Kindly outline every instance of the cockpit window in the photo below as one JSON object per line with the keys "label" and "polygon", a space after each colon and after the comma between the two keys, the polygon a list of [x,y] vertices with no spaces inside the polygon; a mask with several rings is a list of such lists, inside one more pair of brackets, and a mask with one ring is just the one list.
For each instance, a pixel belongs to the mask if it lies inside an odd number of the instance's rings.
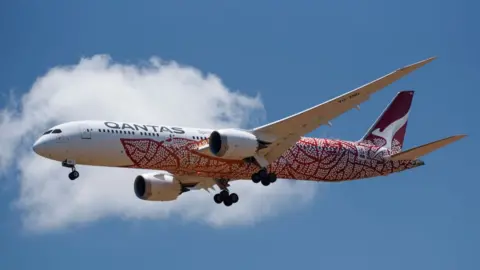
{"label": "cockpit window", "polygon": [[49,130],[43,133],[43,135],[44,135],[48,134],[52,132],[52,130]]}
{"label": "cockpit window", "polygon": [[57,134],[63,132],[59,129],[56,129],[52,131],[52,134]]}

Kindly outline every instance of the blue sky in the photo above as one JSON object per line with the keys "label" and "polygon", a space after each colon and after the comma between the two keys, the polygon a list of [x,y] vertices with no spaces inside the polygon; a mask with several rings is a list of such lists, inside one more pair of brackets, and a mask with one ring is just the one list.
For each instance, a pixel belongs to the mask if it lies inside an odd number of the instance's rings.
{"label": "blue sky", "polygon": [[6,106],[10,90],[19,95],[30,90],[35,79],[57,65],[77,64],[80,58],[107,53],[116,61],[133,64],[156,56],[217,74],[229,89],[253,96],[259,93],[267,113],[265,121],[272,121],[299,111],[357,87],[402,66],[433,56],[438,59],[387,88],[362,105],[361,111],[352,111],[333,121],[333,128],[322,127],[311,134],[352,140],[360,138],[398,90],[416,90],[405,141],[407,148],[459,133],[469,134],[467,138],[424,158],[426,166],[384,178],[324,185],[309,185],[317,190],[315,197],[304,206],[265,219],[252,225],[217,228],[175,218],[130,221],[117,218],[106,218],[66,230],[32,234],[22,229],[21,214],[12,204],[19,195],[17,171],[12,169],[0,181],[0,261],[5,269],[30,269],[34,267],[49,269],[82,269],[89,267],[124,269],[155,267],[174,269],[209,268],[221,265],[231,269],[260,268],[290,269],[294,267],[338,269],[478,269],[480,265],[477,254],[479,239],[478,191],[480,187],[476,165],[479,142],[477,91],[480,66],[477,10],[480,5],[473,1],[338,1],[334,3],[319,1],[204,1],[87,1],[19,1],[0,4],[0,60],[0,106]]}

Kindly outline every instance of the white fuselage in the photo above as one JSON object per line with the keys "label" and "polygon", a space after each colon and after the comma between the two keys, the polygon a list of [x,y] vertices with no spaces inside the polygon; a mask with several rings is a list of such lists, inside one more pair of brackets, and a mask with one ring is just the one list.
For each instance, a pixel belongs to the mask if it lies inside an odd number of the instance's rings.
{"label": "white fuselage", "polygon": [[[208,144],[208,139],[213,130],[206,129],[151,125],[106,121],[77,121],[59,125],[49,130],[36,141],[33,148],[36,153],[47,158],[59,161],[74,160],[76,164],[99,166],[138,168],[160,170],[164,170],[176,175],[181,175],[233,179],[247,179],[259,169],[258,165],[241,159],[227,159],[203,154],[197,151],[200,147]],[[389,154],[386,149],[372,145],[365,145],[347,141],[311,138],[304,137],[284,153],[280,158],[269,165],[269,171],[274,172],[278,177],[302,180],[331,181],[350,180],[384,175],[418,166],[417,162],[404,161],[394,162],[384,159]]]}

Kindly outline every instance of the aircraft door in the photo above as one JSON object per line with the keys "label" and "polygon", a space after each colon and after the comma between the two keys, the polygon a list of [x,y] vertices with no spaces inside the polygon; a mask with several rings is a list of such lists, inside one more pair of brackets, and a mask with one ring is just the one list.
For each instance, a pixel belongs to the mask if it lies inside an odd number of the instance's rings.
{"label": "aircraft door", "polygon": [[91,139],[91,129],[90,127],[86,125],[82,125],[81,128],[81,138],[84,139]]}

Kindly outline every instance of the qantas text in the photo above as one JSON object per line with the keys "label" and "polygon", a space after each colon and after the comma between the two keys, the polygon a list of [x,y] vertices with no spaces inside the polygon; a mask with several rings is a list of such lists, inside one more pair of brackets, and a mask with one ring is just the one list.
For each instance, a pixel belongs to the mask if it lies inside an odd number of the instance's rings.
{"label": "qantas text", "polygon": [[180,134],[184,134],[185,132],[182,128],[176,127],[159,126],[151,125],[146,125],[132,124],[124,123],[108,122],[104,122],[105,126],[109,128],[115,129],[139,131],[152,132],[166,132]]}

